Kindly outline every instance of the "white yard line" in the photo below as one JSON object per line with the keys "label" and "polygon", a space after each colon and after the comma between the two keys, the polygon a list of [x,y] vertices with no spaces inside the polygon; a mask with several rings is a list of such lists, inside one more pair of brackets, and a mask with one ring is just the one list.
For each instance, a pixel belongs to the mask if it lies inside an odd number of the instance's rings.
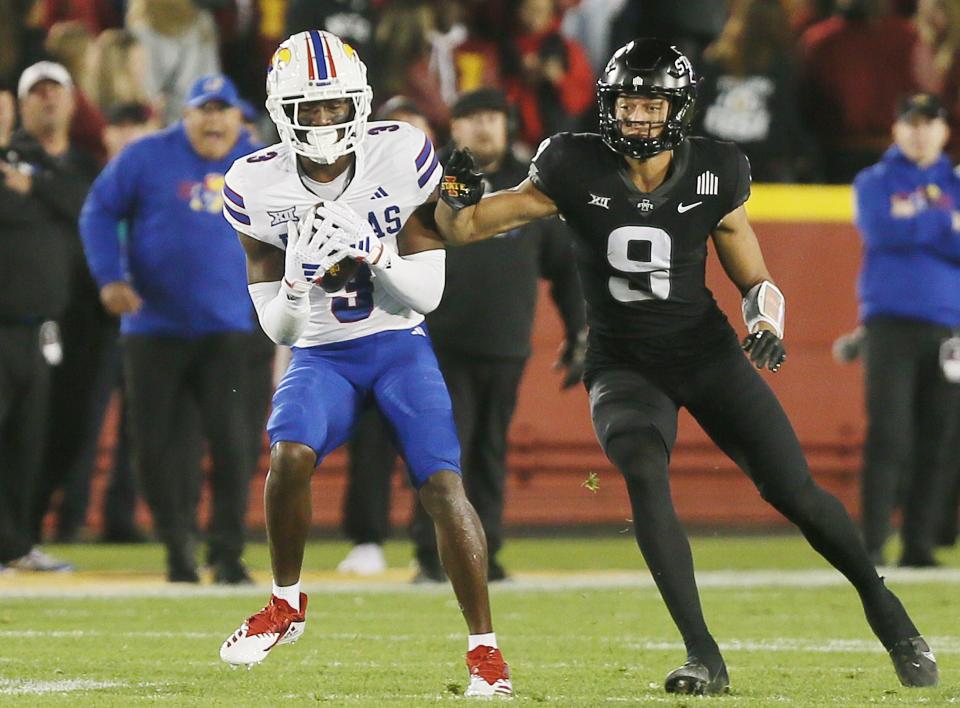
{"label": "white yard line", "polygon": [[126,687],[130,684],[121,682],[98,681],[83,679],[67,679],[51,681],[32,680],[0,679],[0,695],[29,695],[56,694],[83,691],[92,691],[110,688]]}
{"label": "white yard line", "polygon": [[[782,638],[767,640],[728,640],[719,642],[723,651],[768,652],[802,652],[820,654],[855,653],[883,653],[883,649],[875,639],[815,639]],[[219,641],[226,635],[213,632],[139,631],[68,630],[0,630],[0,639],[119,639],[165,639]],[[685,650],[682,642],[653,640],[626,634],[603,637],[604,642],[632,650],[677,652]],[[401,643],[422,641],[422,635],[393,635],[357,632],[321,632],[318,636],[328,640]],[[960,636],[942,636],[932,635],[927,638],[938,654],[960,654]],[[403,665],[402,663],[392,664],[350,661],[348,665],[354,668],[361,666],[372,669]],[[533,664],[539,668],[556,670],[568,667],[565,663]],[[446,639],[456,641],[462,639],[462,634],[447,634]],[[574,640],[572,637],[553,636],[552,641]],[[328,661],[323,664],[329,667],[344,665],[337,661]],[[516,640],[524,635],[511,634],[512,639]],[[4,687],[4,680],[0,679],[0,693]]]}
{"label": "white yard line", "polygon": [[[259,577],[260,582],[254,586],[234,587],[166,583],[160,578],[131,579],[106,577],[91,573],[70,575],[60,574],[55,578],[23,574],[17,578],[4,578],[0,585],[0,598],[88,598],[261,596],[269,588],[265,574]],[[494,593],[549,592],[588,589],[655,589],[648,571],[518,573],[513,580],[492,585]],[[800,570],[703,571],[696,574],[700,588],[736,589],[789,587],[804,588],[842,586],[848,581],[832,569]],[[331,574],[307,574],[304,579],[304,591],[325,594],[425,593],[450,594],[449,584],[412,585],[407,579],[384,579],[359,580]],[[960,586],[960,569],[944,568],[924,570],[889,568],[881,570],[890,585],[939,583]]]}

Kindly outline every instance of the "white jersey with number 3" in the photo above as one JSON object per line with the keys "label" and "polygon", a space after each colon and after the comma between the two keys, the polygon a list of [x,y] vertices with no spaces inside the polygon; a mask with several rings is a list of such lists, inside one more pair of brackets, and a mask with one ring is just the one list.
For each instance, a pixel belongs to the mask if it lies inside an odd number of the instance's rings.
{"label": "white jersey with number 3", "polygon": [[[429,197],[439,182],[442,172],[432,144],[422,131],[406,123],[385,121],[368,123],[366,136],[355,153],[354,173],[346,188],[336,201],[347,204],[359,214],[366,217],[385,247],[397,250],[397,235],[411,213]],[[298,220],[321,199],[304,185],[296,161],[296,154],[283,144],[276,144],[237,160],[226,174],[223,193],[224,216],[237,231],[283,250],[286,243],[288,222]],[[361,266],[354,277],[340,291],[328,294],[318,286],[311,289],[311,318],[296,346],[303,347],[349,340],[382,331],[410,328],[422,322],[424,316],[402,305],[380,287],[367,266]]]}

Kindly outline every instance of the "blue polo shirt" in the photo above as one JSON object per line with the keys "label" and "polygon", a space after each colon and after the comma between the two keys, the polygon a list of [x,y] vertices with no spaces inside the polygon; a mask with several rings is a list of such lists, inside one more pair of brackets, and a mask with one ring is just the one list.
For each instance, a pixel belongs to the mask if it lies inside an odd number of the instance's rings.
{"label": "blue polo shirt", "polygon": [[[232,227],[221,217],[223,176],[235,160],[259,148],[244,130],[232,151],[220,160],[205,160],[194,151],[180,122],[128,145],[99,175],[88,195],[80,217],[80,231],[88,263],[99,286],[127,279],[144,300],[141,311],[121,317],[122,333],[193,337],[225,331],[252,331],[252,305],[248,294],[244,252]],[[127,237],[121,241],[119,235],[125,222]]]}
{"label": "blue polo shirt", "polygon": [[[894,146],[886,152],[880,162],[860,172],[854,182],[856,194],[857,222],[863,241],[863,259],[859,280],[861,321],[866,322],[877,316],[890,316],[932,323],[953,328],[960,326],[960,232],[953,229],[952,214],[960,208],[960,179],[945,156],[926,168],[919,167]],[[894,203],[912,203],[915,213],[908,217],[894,216],[891,211]]]}

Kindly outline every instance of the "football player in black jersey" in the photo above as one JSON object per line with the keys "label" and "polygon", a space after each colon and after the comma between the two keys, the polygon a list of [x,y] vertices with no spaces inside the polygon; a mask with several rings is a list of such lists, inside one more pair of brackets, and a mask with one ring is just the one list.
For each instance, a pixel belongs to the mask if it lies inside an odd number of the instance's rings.
{"label": "football player in black jersey", "polygon": [[[664,41],[640,38],[616,51],[598,82],[600,134],[559,134],[541,143],[526,181],[482,199],[483,185],[469,153],[456,152],[446,165],[436,217],[441,233],[452,243],[470,243],[559,212],[575,231],[575,250],[586,299],[590,331],[585,378],[595,430],[603,450],[624,476],[632,508],[637,542],[687,648],[687,662],[667,676],[665,690],[675,693],[722,693],[729,685],[726,667],[702,614],[688,540],[672,506],[667,463],[675,440],[678,408],[685,406],[717,445],[750,475],[764,499],[797,525],[813,547],[850,580],[860,596],[871,627],[890,654],[900,680],[905,686],[930,686],[939,682],[935,658],[896,596],[883,585],[844,506],[813,481],[796,435],[777,399],[752,365],[777,372],[786,357],[783,344],[784,298],[768,272],[744,207],[750,192],[749,164],[735,144],[687,136],[695,104],[696,79],[688,58]],[[724,270],[743,294],[743,312],[748,334],[741,344],[705,284],[707,239],[711,237]]]}

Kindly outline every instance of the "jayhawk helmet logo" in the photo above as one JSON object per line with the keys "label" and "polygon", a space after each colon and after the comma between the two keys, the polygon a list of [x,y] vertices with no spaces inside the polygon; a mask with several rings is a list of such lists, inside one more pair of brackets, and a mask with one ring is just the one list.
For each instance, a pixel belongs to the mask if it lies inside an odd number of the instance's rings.
{"label": "jayhawk helmet logo", "polygon": [[270,70],[283,70],[289,65],[292,59],[292,54],[289,48],[281,45],[275,52],[272,58],[270,65]]}

